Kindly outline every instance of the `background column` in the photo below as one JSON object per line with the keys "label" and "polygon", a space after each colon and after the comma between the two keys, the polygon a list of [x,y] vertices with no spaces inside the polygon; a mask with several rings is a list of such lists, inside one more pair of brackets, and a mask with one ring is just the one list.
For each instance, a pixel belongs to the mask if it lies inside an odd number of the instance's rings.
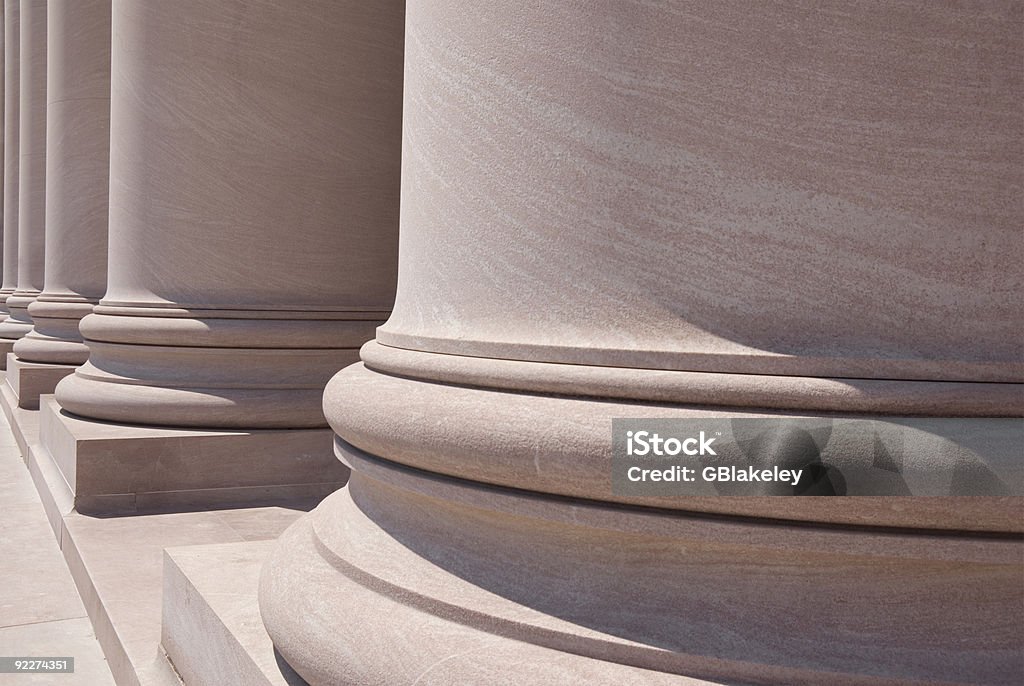
{"label": "background column", "polygon": [[50,0],[48,10],[46,212],[45,289],[28,308],[35,327],[13,347],[17,357],[9,377],[16,388],[21,407],[37,407],[39,394],[52,393],[57,382],[89,357],[79,331],[79,322],[104,294],[106,279],[110,125],[110,0]]}
{"label": "background column", "polygon": [[46,45],[46,0],[20,0],[20,75],[18,225],[18,274],[16,291],[6,300],[10,316],[0,324],[0,338],[19,339],[31,329],[32,322],[27,309],[42,290],[44,276],[46,127]]}
{"label": "background column", "polygon": [[[230,459],[265,459],[274,478],[298,478],[287,466],[304,458],[308,478],[338,480],[340,466],[330,459],[330,439],[321,405],[322,388],[336,369],[358,359],[358,348],[389,315],[396,283],[402,59],[402,2],[365,3],[306,0],[289,3],[187,0],[173,3],[123,1],[113,7],[108,291],[93,312],[80,322],[90,359],[55,388],[65,425],[90,419],[134,425],[241,430],[303,429],[312,432],[311,442],[275,457],[269,448],[236,450]],[[190,453],[196,463],[171,476],[205,488],[241,486],[240,479],[259,477],[259,468],[241,469]],[[130,489],[185,488],[181,484],[148,483],[139,476]],[[160,470],[137,455],[139,470]],[[217,470],[218,484],[202,481]],[[283,432],[282,442],[304,434]]]}
{"label": "background column", "polygon": [[[0,11],[0,53],[5,61],[5,66],[0,71],[0,108],[0,125],[4,126],[5,108],[2,101],[6,99],[4,73],[6,69],[6,57],[2,46],[6,43],[2,26],[6,24]],[[2,234],[3,196],[4,157],[3,153],[4,143],[4,135],[0,131],[0,234]],[[6,308],[6,298],[9,294],[4,294],[2,285],[0,285],[0,321],[7,316],[8,312]],[[0,236],[0,277],[2,277],[3,263],[3,240]],[[2,355],[8,351],[0,351]]]}
{"label": "background column", "polygon": [[[4,226],[3,275],[0,290],[0,321],[6,320],[10,314],[5,301],[16,290],[18,267],[18,199],[19,177],[19,147],[20,21],[20,0],[4,0],[4,204],[3,208]],[[0,333],[0,366],[6,370],[7,354],[13,349],[13,339],[3,338]],[[16,331],[18,327],[12,327],[12,331]]]}
{"label": "background column", "polygon": [[[682,684],[687,675],[731,683],[1012,682],[1019,680],[1024,631],[1021,549],[1021,430],[1024,405],[1021,293],[1024,17],[1014,3],[886,5],[871,3],[526,3],[411,0],[408,5],[399,291],[394,312],[356,364],[340,372],[326,388],[324,405],[352,479],[282,537],[263,570],[260,613],[281,655],[310,683]],[[929,494],[979,492],[988,497],[768,498],[613,491],[612,426],[617,418],[741,426],[800,419],[811,429],[793,434],[822,493],[847,493],[825,470],[918,474]],[[910,415],[924,428],[902,446],[837,440],[857,420],[899,432]],[[974,427],[952,439],[941,427]],[[906,494],[893,479],[883,495]]]}

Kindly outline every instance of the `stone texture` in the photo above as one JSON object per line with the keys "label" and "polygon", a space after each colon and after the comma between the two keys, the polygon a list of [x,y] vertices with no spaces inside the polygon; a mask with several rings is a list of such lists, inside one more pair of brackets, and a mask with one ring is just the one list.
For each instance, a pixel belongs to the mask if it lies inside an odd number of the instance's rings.
{"label": "stone texture", "polygon": [[39,400],[41,395],[52,394],[54,389],[58,382],[73,371],[73,366],[65,365],[31,362],[20,359],[14,353],[10,353],[7,365],[7,381],[10,386],[19,406],[23,409],[35,410],[39,408]]}
{"label": "stone texture", "polygon": [[93,419],[165,426],[221,428],[325,428],[321,405],[322,388],[337,369],[357,359],[357,349],[391,311],[396,279],[402,63],[402,3],[223,1],[186,0],[173,3],[123,2],[114,6],[111,101],[110,261],[106,296],[80,326],[90,351],[89,361],[56,388],[57,399],[68,412]]}
{"label": "stone texture", "polygon": [[[0,339],[0,356],[3,356],[0,360],[0,370],[6,370],[7,358],[8,354],[13,353],[13,347],[16,341],[9,339]],[[4,314],[2,316],[6,317],[8,315]]]}
{"label": "stone texture", "polygon": [[256,599],[260,567],[272,544],[271,540],[247,543],[221,544],[172,548],[165,551],[163,583],[163,623],[161,644],[185,683],[197,686],[299,686],[305,684],[275,653],[273,645],[262,624]]}
{"label": "stone texture", "polygon": [[31,329],[32,321],[27,309],[43,288],[44,274],[45,216],[47,52],[47,0],[21,0],[19,13],[20,23],[19,143],[17,149],[19,157],[18,210],[18,265],[16,290],[6,299],[9,315],[0,325],[0,338],[19,339]]}
{"label": "stone texture", "polygon": [[46,208],[45,289],[28,308],[35,327],[16,344],[15,351],[22,359],[34,362],[77,365],[85,362],[89,354],[79,332],[79,322],[102,297],[106,286],[109,157],[110,139],[110,29],[111,13],[110,0],[51,0],[48,5]]}
{"label": "stone texture", "polygon": [[321,498],[344,484],[349,471],[334,458],[331,451],[331,431],[322,429],[296,430],[194,430],[139,426],[123,426],[84,420],[63,412],[53,397],[42,398],[39,434],[39,459],[52,461],[73,494],[75,510],[90,513],[125,513],[271,502],[309,498]]}
{"label": "stone texture", "polygon": [[[18,206],[20,161],[19,157],[20,53],[20,0],[4,0],[4,160],[3,193],[4,197],[3,212],[3,276],[0,288],[0,311],[4,319],[10,314],[5,301],[16,290],[18,266]],[[1,361],[6,365],[6,354]]]}
{"label": "stone texture", "polygon": [[[32,532],[27,531],[16,514],[9,523],[19,530],[12,540],[24,547],[21,533],[38,540],[34,550],[45,549],[37,543],[40,536],[48,539],[47,519],[63,553],[67,569],[53,550],[65,587],[71,587],[68,570],[82,598],[75,606],[81,617],[83,603],[117,684],[136,686],[177,686],[181,685],[160,648],[162,562],[165,548],[211,544],[272,540],[320,499],[293,499],[283,506],[213,510],[191,507],[192,511],[143,514],[127,517],[93,517],[74,512],[65,480],[38,439],[37,411],[26,411],[11,405],[9,393],[4,393],[4,410],[14,416],[14,437],[0,418],[0,457],[9,453],[14,461],[8,472],[0,463],[0,501],[7,507],[20,507],[23,502],[35,502],[36,515]],[[33,579],[31,574],[12,585],[12,589],[34,583],[38,587],[56,588],[57,575],[49,574]],[[69,635],[55,627],[50,645],[77,646]],[[56,605],[62,599],[56,594],[48,594],[38,602]],[[256,568],[246,572],[253,578],[245,593],[254,597]],[[39,495],[24,492],[30,474]],[[28,471],[16,456],[22,443]],[[255,600],[250,601],[248,612],[257,614]],[[40,499],[47,518],[38,512]],[[88,684],[107,683],[98,678]],[[92,650],[99,655],[95,641]]]}
{"label": "stone texture", "polygon": [[0,645],[5,656],[74,656],[75,674],[6,674],[0,675],[0,684],[68,684],[72,686],[110,686],[114,683],[69,572],[47,525],[44,513],[7,422],[0,416],[0,502],[3,506],[3,516],[0,520],[0,622]]}
{"label": "stone texture", "polygon": [[[1021,498],[648,498],[615,496],[610,484],[611,420],[620,417],[827,416],[963,418],[1024,417],[1024,311],[1019,300],[1024,254],[1021,213],[1024,13],[1011,3],[897,5],[715,3],[694,7],[649,2],[595,5],[409,0],[407,18],[400,272],[395,311],[356,364],[340,372],[325,390],[324,408],[352,480],[284,535],[264,566],[259,603],[265,624],[283,658],[309,683],[685,683],[688,678],[787,684],[942,683],[1015,684],[1024,676],[1024,579]],[[905,458],[925,465],[933,457],[922,450]]]}

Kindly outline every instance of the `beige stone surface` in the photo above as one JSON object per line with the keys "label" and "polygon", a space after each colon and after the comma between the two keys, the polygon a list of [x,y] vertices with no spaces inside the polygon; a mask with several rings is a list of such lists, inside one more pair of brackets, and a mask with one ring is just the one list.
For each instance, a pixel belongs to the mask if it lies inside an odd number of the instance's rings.
{"label": "beige stone surface", "polygon": [[15,347],[21,359],[42,363],[82,364],[89,355],[79,332],[78,323],[101,298],[106,288],[107,221],[110,133],[110,0],[50,0],[48,4],[47,79],[45,288],[28,309],[35,327]]}
{"label": "beige stone surface", "polygon": [[331,432],[323,429],[297,430],[195,430],[137,426],[124,426],[82,419],[65,413],[51,396],[42,398],[39,428],[39,459],[54,463],[73,494],[76,511],[95,513],[132,512],[275,502],[305,498],[322,498],[345,483],[349,470],[333,458]]}
{"label": "beige stone surface", "polygon": [[31,329],[32,321],[27,309],[43,288],[44,272],[45,216],[47,52],[47,0],[21,0],[19,13],[20,43],[19,123],[18,246],[18,266],[16,290],[8,298],[6,303],[10,314],[0,325],[0,337],[11,339],[20,338]]}
{"label": "beige stone surface", "polygon": [[[1024,178],[1024,15],[1014,3],[893,5],[712,3],[546,4],[410,0],[407,10],[399,285],[394,312],[355,365],[340,372],[325,389],[324,408],[352,480],[282,536],[263,569],[259,606],[268,631],[285,660],[309,683],[685,683],[687,679],[784,684],[1019,683],[1024,676],[1024,582],[1021,498],[623,498],[611,493],[611,420],[624,417],[684,418],[750,415],[962,418],[964,422],[1024,416],[1024,331],[1022,207],[1017,190]],[[1021,462],[1012,454],[993,469],[1020,484]],[[924,467],[941,458],[924,445],[905,458]],[[869,458],[864,447],[832,457],[846,465]]]}
{"label": "beige stone surface", "polygon": [[0,339],[0,369],[6,370],[7,361],[7,357],[13,350],[14,340],[6,339]]}
{"label": "beige stone surface", "polygon": [[185,683],[197,686],[300,686],[306,683],[275,655],[274,647],[263,626],[256,601],[260,569],[273,544],[268,541],[172,548],[165,551],[163,583],[163,623],[161,644]]}
{"label": "beige stone surface", "polygon": [[742,0],[686,10],[649,3],[596,7],[572,4],[524,10],[513,4],[451,2],[409,2],[400,288],[394,312],[377,339],[394,347],[478,357],[722,373],[956,381],[1023,382],[1021,299],[1024,240],[1016,189],[1024,183],[1022,152],[1024,20],[1013,2],[966,7],[942,2],[898,8],[826,3],[751,6]]}
{"label": "beige stone surface", "polygon": [[59,381],[74,371],[74,367],[70,365],[31,362],[20,359],[13,353],[9,353],[7,365],[7,381],[18,400],[18,406],[24,409],[35,410],[39,408],[40,395],[51,394]]}
{"label": "beige stone surface", "polygon": [[[163,549],[169,547],[270,540],[276,537],[303,512],[312,508],[318,499],[292,499],[286,505],[208,510],[192,506],[192,511],[118,517],[93,517],[74,512],[63,478],[38,440],[38,412],[18,409],[5,394],[4,410],[16,419],[15,427],[0,426],[0,457],[9,451],[14,457],[9,461],[21,482],[10,484],[4,467],[0,463],[0,503],[16,508],[23,502],[32,502],[36,512],[30,534],[48,544],[54,535],[62,550],[52,549],[60,573],[30,574],[11,585],[12,593],[28,587],[71,588],[72,577],[82,597],[73,604],[84,627],[90,620],[95,630],[92,653],[100,657],[97,638],[117,683],[135,686],[176,686],[180,683],[161,652],[161,594]],[[63,597],[48,591],[41,601],[59,609]],[[28,469],[17,459],[18,443],[24,443]],[[24,530],[23,519],[16,515],[9,520],[12,526]],[[69,634],[55,626],[50,639]],[[108,683],[96,676],[94,681],[71,682],[96,685]],[[31,493],[30,474],[39,495]],[[256,613],[255,600],[250,601],[249,612]],[[12,542],[24,545],[19,533]],[[0,588],[0,602],[7,598]],[[46,545],[37,546],[38,551],[46,551]]]}
{"label": "beige stone surface", "polygon": [[4,510],[0,522],[0,651],[4,656],[75,657],[75,672],[71,674],[0,674],[0,684],[14,686],[26,684],[67,684],[71,686],[112,686],[114,682],[93,632],[81,600],[55,541],[7,421],[0,417],[0,506]]}
{"label": "beige stone surface", "polygon": [[97,309],[80,324],[90,349],[90,361],[57,388],[57,399],[68,412],[96,419],[167,426],[234,428],[325,428],[320,402],[323,386],[337,369],[356,360],[358,348],[391,311],[396,279],[402,71],[402,3],[225,1],[186,0],[173,3],[123,2],[114,7],[112,32],[110,246],[109,289]]}
{"label": "beige stone surface", "polygon": [[[183,512],[119,518],[95,518],[72,514],[64,518],[65,556],[73,576],[85,590],[83,596],[101,643],[119,683],[159,686],[169,683],[160,665],[161,609],[164,548],[261,540],[275,537],[301,513],[301,509],[257,508],[244,510]],[[244,533],[237,528],[243,520],[247,529]]]}
{"label": "beige stone surface", "polygon": [[16,290],[18,265],[18,207],[20,158],[19,154],[20,56],[20,0],[4,0],[4,125],[3,228],[3,273],[0,288],[0,312],[5,319],[9,313],[5,300]]}

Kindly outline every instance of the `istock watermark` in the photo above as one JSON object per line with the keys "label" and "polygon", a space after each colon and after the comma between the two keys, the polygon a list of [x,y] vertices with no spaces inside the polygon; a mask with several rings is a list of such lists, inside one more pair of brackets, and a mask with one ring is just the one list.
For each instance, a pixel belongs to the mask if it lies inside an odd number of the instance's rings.
{"label": "istock watermark", "polygon": [[629,496],[746,495],[865,495],[923,495],[1024,496],[1024,419],[895,418],[883,420],[851,418],[770,418],[648,419],[613,419],[612,424],[612,486],[614,494]]}

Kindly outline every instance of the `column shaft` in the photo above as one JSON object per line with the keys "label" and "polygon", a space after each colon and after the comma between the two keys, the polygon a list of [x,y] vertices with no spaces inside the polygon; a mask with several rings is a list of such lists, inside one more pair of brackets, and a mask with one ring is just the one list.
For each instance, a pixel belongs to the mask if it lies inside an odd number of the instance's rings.
{"label": "column shaft", "polygon": [[13,347],[19,359],[45,363],[84,364],[89,353],[79,333],[79,322],[103,296],[106,282],[110,123],[110,0],[50,0],[48,11],[46,207],[45,289],[28,308],[35,327]]}
{"label": "column shaft", "polygon": [[4,319],[9,313],[6,303],[7,298],[15,291],[17,284],[18,258],[18,197],[19,175],[19,126],[20,42],[20,0],[4,0],[4,182],[3,191],[4,197],[3,216],[4,228],[3,245],[3,275],[0,299],[3,303],[0,309],[4,314]]}
{"label": "column shaft", "polygon": [[0,338],[19,339],[32,328],[28,307],[40,293],[44,282],[46,135],[46,22],[47,0],[21,0],[20,9],[19,167],[18,208],[18,265],[17,288],[7,301],[9,316],[0,326]]}

